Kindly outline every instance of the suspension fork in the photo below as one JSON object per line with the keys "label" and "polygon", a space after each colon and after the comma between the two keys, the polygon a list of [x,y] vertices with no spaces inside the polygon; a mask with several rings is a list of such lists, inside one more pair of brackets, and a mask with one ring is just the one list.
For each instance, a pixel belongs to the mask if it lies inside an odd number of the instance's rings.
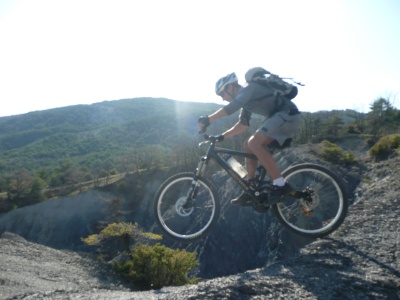
{"label": "suspension fork", "polygon": [[206,169],[207,163],[207,159],[206,157],[202,157],[199,162],[197,167],[194,173],[192,182],[186,197],[186,202],[183,206],[184,210],[185,209],[192,207],[197,195],[199,185],[198,178],[202,176],[204,173]]}

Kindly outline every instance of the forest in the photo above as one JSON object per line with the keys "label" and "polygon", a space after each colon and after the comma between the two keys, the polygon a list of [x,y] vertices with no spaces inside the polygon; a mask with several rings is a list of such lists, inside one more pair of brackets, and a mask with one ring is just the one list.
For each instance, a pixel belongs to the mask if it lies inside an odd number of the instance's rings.
{"label": "forest", "polygon": [[[105,184],[134,172],[157,172],[172,168],[194,168],[201,154],[197,144],[203,139],[197,132],[197,121],[199,116],[210,114],[222,106],[217,104],[184,102],[161,98],[136,98],[102,102],[89,105],[78,105],[0,118],[0,213],[19,207]],[[369,113],[363,113],[352,110],[336,111],[302,112],[302,124],[292,144],[319,143],[326,140],[332,143],[345,136],[352,135],[362,135],[368,137],[368,143],[372,146],[382,137],[400,132],[400,111],[394,107],[390,99],[379,98],[371,102]],[[249,134],[260,125],[263,119],[258,117],[253,117],[250,130],[246,133],[225,141],[223,146],[239,149]],[[216,122],[209,129],[209,134],[220,134],[237,121],[238,113]]]}

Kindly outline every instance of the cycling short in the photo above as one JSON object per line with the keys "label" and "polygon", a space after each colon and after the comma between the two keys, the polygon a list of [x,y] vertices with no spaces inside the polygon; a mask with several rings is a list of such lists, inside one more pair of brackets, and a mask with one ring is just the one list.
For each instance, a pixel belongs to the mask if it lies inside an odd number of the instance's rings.
{"label": "cycling short", "polygon": [[289,138],[293,138],[297,130],[299,129],[301,120],[301,114],[299,113],[293,115],[289,115],[289,113],[285,111],[281,111],[273,115],[272,117],[268,118],[256,132],[256,133],[260,133],[264,135],[274,139],[281,145],[285,142],[285,140]]}

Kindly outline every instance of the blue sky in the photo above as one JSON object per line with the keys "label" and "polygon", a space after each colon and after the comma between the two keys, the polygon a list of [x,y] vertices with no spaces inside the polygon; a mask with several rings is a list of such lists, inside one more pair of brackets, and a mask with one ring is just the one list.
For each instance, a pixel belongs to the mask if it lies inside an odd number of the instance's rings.
{"label": "blue sky", "polygon": [[292,77],[306,84],[294,101],[302,111],[349,109],[368,112],[370,103],[379,97],[389,98],[396,107],[400,108],[400,0],[259,0],[217,0],[190,1],[180,0],[148,0],[144,1],[126,0],[0,0],[0,117],[57,107],[137,97],[163,97],[182,101],[223,102],[213,93],[216,79],[235,71],[244,84],[244,74],[250,67],[261,66],[278,75]]}

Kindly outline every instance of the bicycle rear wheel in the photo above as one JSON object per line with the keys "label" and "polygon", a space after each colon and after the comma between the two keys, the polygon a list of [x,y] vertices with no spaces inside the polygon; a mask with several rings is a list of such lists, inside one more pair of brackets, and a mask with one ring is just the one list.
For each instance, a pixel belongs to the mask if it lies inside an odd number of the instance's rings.
{"label": "bicycle rear wheel", "polygon": [[287,169],[283,172],[283,176],[290,185],[303,196],[298,198],[290,196],[285,196],[284,199],[273,206],[273,210],[278,218],[285,227],[292,231],[301,235],[315,238],[325,236],[331,233],[339,227],[343,222],[346,216],[348,208],[348,200],[343,186],[338,178],[334,173],[322,166],[311,164],[301,164]]}
{"label": "bicycle rear wheel", "polygon": [[193,178],[193,173],[179,173],[169,178],[162,184],[157,193],[155,201],[155,212],[156,220],[163,233],[170,238],[174,240],[187,243],[196,241],[208,234],[215,225],[219,216],[220,210],[220,205],[218,195],[210,182],[203,178],[199,178],[195,182]]}

